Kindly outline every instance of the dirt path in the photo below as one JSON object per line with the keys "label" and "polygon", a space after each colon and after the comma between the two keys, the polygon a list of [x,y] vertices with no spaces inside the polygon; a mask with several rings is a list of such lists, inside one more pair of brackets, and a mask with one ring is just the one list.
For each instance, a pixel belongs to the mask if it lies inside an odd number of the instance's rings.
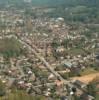
{"label": "dirt path", "polygon": [[93,73],[95,74],[91,74],[79,77],[74,77],[71,79],[75,80],[79,80],[87,84],[92,81],[95,77],[98,77],[99,79],[99,73]]}

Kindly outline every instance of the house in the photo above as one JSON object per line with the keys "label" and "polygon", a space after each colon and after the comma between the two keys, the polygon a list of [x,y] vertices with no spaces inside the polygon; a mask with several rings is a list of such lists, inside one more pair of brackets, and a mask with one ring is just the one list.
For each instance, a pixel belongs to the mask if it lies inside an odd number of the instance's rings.
{"label": "house", "polygon": [[57,81],[55,83],[57,87],[59,87],[63,86],[63,82],[59,80],[55,80]]}
{"label": "house", "polygon": [[56,52],[60,53],[64,52],[65,48],[61,46],[57,48],[56,51]]}
{"label": "house", "polygon": [[53,74],[51,74],[48,76],[48,80],[52,80],[56,78],[55,77]]}
{"label": "house", "polygon": [[68,67],[66,68],[71,68],[72,67],[72,63],[69,61],[64,61],[61,63],[65,65],[64,66]]}
{"label": "house", "polygon": [[46,97],[50,96],[51,93],[48,91],[45,93],[45,96],[48,96]]}
{"label": "house", "polygon": [[34,73],[33,72],[29,78],[30,81],[35,81],[36,79],[36,77]]}
{"label": "house", "polygon": [[95,100],[95,98],[93,96],[89,95],[88,96],[88,100]]}
{"label": "house", "polygon": [[64,18],[60,17],[59,17],[55,20],[58,21],[64,21]]}

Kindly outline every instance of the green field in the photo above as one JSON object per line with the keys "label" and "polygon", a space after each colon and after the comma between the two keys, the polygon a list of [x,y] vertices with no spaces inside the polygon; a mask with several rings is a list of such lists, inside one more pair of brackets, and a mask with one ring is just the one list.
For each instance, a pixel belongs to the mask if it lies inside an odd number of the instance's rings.
{"label": "green field", "polygon": [[15,93],[11,93],[8,95],[1,97],[0,96],[0,100],[46,100],[44,96],[39,96],[41,95],[35,96],[30,95],[23,91],[18,91]]}
{"label": "green field", "polygon": [[85,69],[86,70],[81,71],[81,76],[90,74],[99,72],[93,68],[89,67]]}
{"label": "green field", "polygon": [[3,54],[3,56],[8,57],[18,56],[21,52],[22,51],[21,44],[18,42],[19,41],[14,38],[9,38],[11,39],[5,38],[3,39],[1,39],[0,42],[0,54]]}

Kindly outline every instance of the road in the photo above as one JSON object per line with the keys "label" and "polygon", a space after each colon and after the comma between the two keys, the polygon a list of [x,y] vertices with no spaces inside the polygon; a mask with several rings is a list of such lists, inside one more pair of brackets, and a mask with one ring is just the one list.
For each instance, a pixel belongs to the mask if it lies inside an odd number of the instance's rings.
{"label": "road", "polygon": [[[44,57],[43,57],[38,53],[37,48],[35,45],[34,47],[32,43],[32,45],[26,42],[27,41],[20,38],[21,37],[13,36],[19,40],[19,42],[26,46],[33,54],[35,54],[36,57],[41,60],[48,70],[52,73],[54,74],[52,75],[55,75],[57,79],[60,79],[63,83],[64,84],[69,84],[70,85],[71,84],[70,81],[66,80],[63,79],[60,74],[53,69],[53,66],[52,66],[46,61]],[[87,84],[88,83],[91,81],[92,81],[92,79],[98,76],[99,78],[99,73],[95,74],[93,74],[80,77],[74,77],[70,79],[73,80],[79,80]],[[46,83],[42,85],[42,84],[40,85],[34,86],[34,89],[37,88],[44,86],[43,85],[48,86],[55,85],[55,82],[51,83]]]}
{"label": "road", "polygon": [[54,70],[52,66],[46,61],[44,57],[41,57],[41,55],[39,55],[33,47],[28,43],[24,40],[22,40],[18,38],[20,43],[21,43],[27,47],[31,52],[32,50],[33,55],[34,53],[36,57],[41,60],[48,70],[52,73],[54,74],[52,75],[54,75],[59,79],[62,81],[64,81],[64,80],[61,76],[60,74],[55,71]]}
{"label": "road", "polygon": [[[15,35],[11,35],[10,37],[14,37],[14,38],[18,39],[18,41],[29,49],[39,60],[40,58],[41,63],[42,61],[43,63],[50,72],[59,80],[66,84],[70,83],[69,82],[69,81],[63,79],[61,75],[53,69],[53,67],[47,62],[45,58],[40,55],[37,50],[37,47],[35,46],[32,45],[34,44],[30,44],[30,43],[26,41],[26,38],[24,39],[20,37]],[[36,48],[33,48],[34,47]]]}

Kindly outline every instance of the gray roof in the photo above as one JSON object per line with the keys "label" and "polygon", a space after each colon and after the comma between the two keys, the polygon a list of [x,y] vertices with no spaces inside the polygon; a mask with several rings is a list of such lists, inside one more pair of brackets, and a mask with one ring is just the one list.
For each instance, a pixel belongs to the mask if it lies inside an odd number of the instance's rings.
{"label": "gray roof", "polygon": [[66,66],[71,68],[72,67],[72,63],[69,61],[63,61],[63,64],[66,65]]}

